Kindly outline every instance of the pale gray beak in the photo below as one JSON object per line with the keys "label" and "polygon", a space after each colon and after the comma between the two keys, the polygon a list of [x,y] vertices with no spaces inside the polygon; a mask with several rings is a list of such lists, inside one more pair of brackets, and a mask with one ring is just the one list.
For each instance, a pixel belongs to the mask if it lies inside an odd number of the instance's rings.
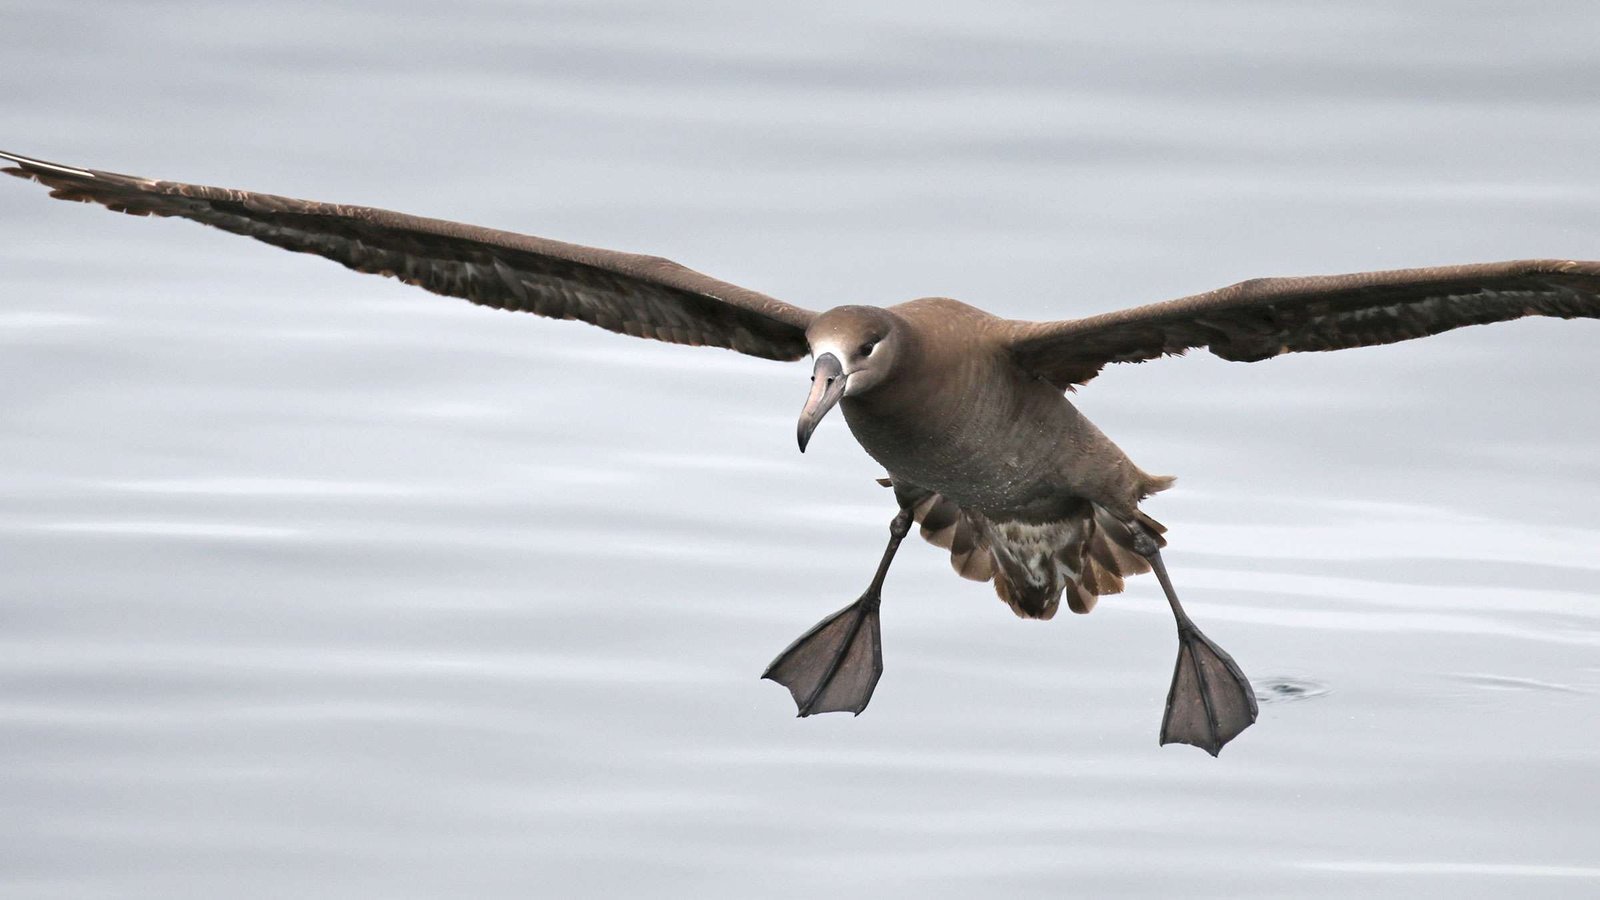
{"label": "pale gray beak", "polygon": [[845,391],[846,381],[841,362],[832,353],[823,353],[816,358],[810,393],[800,416],[797,431],[799,449],[804,452],[814,430],[826,414],[838,403]]}

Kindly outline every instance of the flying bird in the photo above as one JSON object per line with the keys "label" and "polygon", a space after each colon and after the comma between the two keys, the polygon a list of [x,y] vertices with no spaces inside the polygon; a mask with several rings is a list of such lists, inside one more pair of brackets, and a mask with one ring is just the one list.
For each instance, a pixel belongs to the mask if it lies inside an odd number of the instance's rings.
{"label": "flying bird", "polygon": [[991,582],[1000,598],[1021,618],[1050,619],[1064,602],[1075,613],[1088,613],[1101,596],[1120,592],[1127,577],[1154,570],[1175,618],[1179,650],[1160,732],[1160,743],[1187,743],[1215,755],[1258,717],[1255,695],[1239,666],[1188,618],[1163,563],[1164,527],[1140,510],[1141,502],[1173,481],[1141,469],[1065,397],[1110,363],[1146,361],[1202,348],[1227,360],[1253,362],[1290,352],[1325,351],[1398,342],[1463,327],[1533,316],[1600,318],[1600,261],[1533,260],[1310,277],[1255,279],[1197,295],[1081,319],[1041,322],[1004,319],[950,298],[924,298],[885,308],[851,304],[816,313],[664,260],[378,209],[127,176],[0,153],[9,174],[42,182],[55,198],[95,203],[131,215],[177,216],[482,305],[586,322],[615,332],[679,344],[721,347],[772,360],[813,359],[811,386],[796,427],[802,452],[820,421],[837,405],[865,451],[885,468],[898,508],[881,562],[861,598],[815,625],[778,656],[763,675],[787,687],[801,715],[865,709],[882,672],[879,608],[884,580],[903,537],[917,524],[923,537],[947,551],[962,577]]}

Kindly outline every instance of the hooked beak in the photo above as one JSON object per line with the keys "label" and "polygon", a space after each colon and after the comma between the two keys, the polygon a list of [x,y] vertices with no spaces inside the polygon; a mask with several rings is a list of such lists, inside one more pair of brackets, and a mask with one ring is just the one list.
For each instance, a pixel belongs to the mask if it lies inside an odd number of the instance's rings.
{"label": "hooked beak", "polygon": [[838,402],[844,393],[847,379],[839,359],[833,353],[823,353],[816,358],[810,393],[800,415],[797,432],[799,448],[804,452],[815,429],[823,418]]}

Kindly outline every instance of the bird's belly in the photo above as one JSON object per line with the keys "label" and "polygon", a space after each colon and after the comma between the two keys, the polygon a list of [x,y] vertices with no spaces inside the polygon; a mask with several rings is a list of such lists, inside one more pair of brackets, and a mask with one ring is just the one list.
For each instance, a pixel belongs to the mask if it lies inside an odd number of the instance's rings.
{"label": "bird's belly", "polygon": [[961,506],[992,518],[1046,523],[1075,513],[1086,499],[1123,517],[1131,516],[1146,493],[1148,477],[1111,441],[1059,394],[1049,393],[1012,403],[986,405],[945,414],[937,411],[911,416],[889,414],[846,398],[842,405],[850,428],[864,449],[894,477],[940,494]]}
{"label": "bird's belly", "polygon": [[980,427],[946,427],[933,420],[908,421],[874,416],[868,411],[846,407],[846,418],[860,445],[897,480],[907,481],[940,494],[964,508],[999,516],[1006,515],[1045,519],[1058,507],[1070,507],[1078,498],[1060,476],[1059,443],[1035,421],[982,421]]}

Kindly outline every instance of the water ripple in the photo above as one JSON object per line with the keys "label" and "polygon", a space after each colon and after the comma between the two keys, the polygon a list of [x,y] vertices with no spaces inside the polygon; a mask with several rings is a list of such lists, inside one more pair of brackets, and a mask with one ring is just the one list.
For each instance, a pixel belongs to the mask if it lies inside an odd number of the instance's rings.
{"label": "water ripple", "polygon": [[1326,684],[1308,679],[1284,677],[1250,679],[1257,699],[1260,703],[1282,703],[1303,701],[1325,696],[1331,692],[1331,688]]}

